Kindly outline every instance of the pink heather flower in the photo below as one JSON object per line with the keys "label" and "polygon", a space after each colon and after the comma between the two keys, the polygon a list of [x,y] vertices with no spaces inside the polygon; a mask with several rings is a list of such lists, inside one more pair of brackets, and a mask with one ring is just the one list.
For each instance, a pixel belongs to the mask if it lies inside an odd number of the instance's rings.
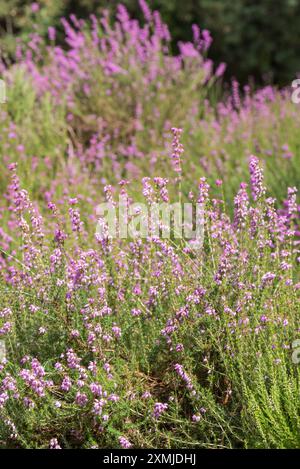
{"label": "pink heather flower", "polygon": [[146,1],[144,0],[139,0],[139,5],[147,22],[151,22],[152,18],[152,13]]}
{"label": "pink heather flower", "polygon": [[76,197],[74,198],[70,198],[69,201],[69,205],[76,205],[78,203],[78,199]]}
{"label": "pink heather flower", "polygon": [[182,169],[181,168],[181,157],[184,152],[184,150],[183,146],[180,142],[180,138],[183,130],[181,128],[177,128],[173,127],[171,130],[173,134],[172,149],[172,158],[174,162],[174,170],[179,173],[181,173]]}
{"label": "pink heather flower", "polygon": [[79,358],[73,350],[74,349],[68,349],[66,355],[67,360],[67,364],[70,369],[77,369],[79,368],[81,359]]}
{"label": "pink heather flower", "polygon": [[19,145],[18,144],[17,149],[20,153],[24,152],[25,148],[24,145]]}
{"label": "pink heather flower", "polygon": [[27,355],[23,357],[22,358],[20,361],[20,362],[22,365],[26,363],[30,360],[30,357]]}
{"label": "pink heather flower", "polygon": [[198,203],[205,203],[207,200],[209,195],[209,191],[210,187],[208,183],[207,182],[205,177],[201,177],[200,180],[199,187],[198,185],[199,190]]}
{"label": "pink heather flower", "polygon": [[218,78],[224,75],[224,73],[226,69],[226,64],[222,62],[218,65],[218,66],[215,73],[215,77]]}
{"label": "pink heather flower", "polygon": [[183,368],[182,365],[178,364],[176,364],[175,363],[174,368],[176,372],[182,379],[186,384],[187,385],[187,389],[192,390],[193,390],[193,385],[191,379],[186,373]]}
{"label": "pink heather flower", "polygon": [[232,83],[232,98],[233,104],[235,108],[240,108],[241,104],[240,100],[239,87],[239,83],[235,80],[233,80]]}
{"label": "pink heather flower", "polygon": [[8,391],[5,391],[0,393],[0,409],[3,408],[6,402],[9,398],[9,396],[7,392]]}
{"label": "pink heather flower", "polygon": [[90,389],[92,393],[96,396],[102,396],[103,394],[102,386],[100,384],[96,383],[91,383],[90,385]]}
{"label": "pink heather flower", "polygon": [[196,46],[198,46],[200,45],[201,37],[201,32],[199,26],[196,24],[192,24],[193,40]]}
{"label": "pink heather flower", "polygon": [[79,388],[80,388],[84,387],[85,383],[85,381],[81,379],[78,379],[76,383]]}
{"label": "pink heather flower", "polygon": [[63,369],[63,367],[61,363],[57,362],[56,362],[54,366],[55,369],[59,371],[62,371]]}
{"label": "pink heather flower", "polygon": [[62,382],[61,387],[62,390],[68,392],[71,388],[72,384],[71,379],[67,376],[65,376]]}
{"label": "pink heather flower", "polygon": [[150,178],[148,177],[144,177],[142,180],[143,188],[143,192],[142,190],[143,196],[149,201],[147,202],[152,202],[153,198],[154,192],[153,188],[150,183]]}
{"label": "pink heather flower", "polygon": [[260,318],[260,321],[264,323],[268,321],[268,318],[264,315],[263,314]]}
{"label": "pink heather flower", "polygon": [[133,308],[131,311],[132,316],[140,316],[141,314],[141,310],[136,308]]}
{"label": "pink heather flower", "polygon": [[169,202],[169,198],[167,186],[168,180],[169,179],[158,177],[153,178],[155,185],[156,183],[160,190],[160,195],[163,202]]}
{"label": "pink heather flower", "polygon": [[17,163],[15,162],[11,163],[8,165],[9,172],[10,171],[14,172],[17,168]]}
{"label": "pink heather flower", "polygon": [[96,415],[100,416],[102,413],[103,408],[106,404],[106,400],[104,399],[95,399],[95,400],[93,404],[93,413]]}
{"label": "pink heather flower", "polygon": [[9,308],[5,308],[1,311],[0,312],[0,318],[3,318],[11,315],[12,313],[11,309]]}
{"label": "pink heather flower", "polygon": [[206,51],[210,48],[212,42],[212,38],[210,32],[207,30],[203,30],[202,33],[203,44],[202,46],[205,52]]}
{"label": "pink heather flower", "polygon": [[25,406],[26,407],[30,409],[33,409],[35,407],[35,403],[29,398],[28,397],[24,397],[23,402]]}
{"label": "pink heather flower", "polygon": [[275,274],[271,272],[268,272],[262,276],[262,283],[264,284],[268,282],[271,282],[276,278],[276,274]]}
{"label": "pink heather flower", "polygon": [[[83,223],[80,218],[80,213],[78,209],[69,208],[69,214],[71,222],[73,232],[78,232],[78,233],[82,231]],[[69,199],[72,200],[76,200],[74,199]]]}
{"label": "pink heather flower", "polygon": [[201,416],[197,414],[198,415],[193,415],[192,417],[192,421],[195,422],[199,422],[201,420]]}
{"label": "pink heather flower", "polygon": [[122,448],[127,449],[131,448],[132,446],[132,445],[125,437],[121,436],[120,438],[119,436],[119,442]]}
{"label": "pink heather flower", "polygon": [[0,326],[0,336],[8,334],[11,331],[12,327],[12,323],[10,322],[5,322],[1,328]]}
{"label": "pink heather flower", "polygon": [[29,306],[29,308],[30,312],[34,314],[35,313],[39,311],[39,307],[32,304],[32,305]]}
{"label": "pink heather flower", "polygon": [[249,207],[249,200],[248,195],[246,190],[247,184],[243,183],[242,183],[238,192],[234,199],[234,224],[236,228],[245,227],[247,218],[248,217]]}
{"label": "pink heather flower", "polygon": [[284,271],[291,269],[293,267],[292,264],[290,264],[288,263],[284,261],[280,263],[280,269]]}
{"label": "pink heather flower", "polygon": [[97,365],[95,361],[90,361],[88,366],[88,370],[91,371],[93,375],[95,375],[97,371]]}
{"label": "pink heather flower", "polygon": [[5,419],[4,422],[7,427],[8,427],[11,432],[10,437],[12,439],[17,439],[18,437],[16,426],[13,421],[9,419]]}
{"label": "pink heather flower", "polygon": [[115,337],[118,339],[121,337],[122,333],[121,334],[121,329],[119,327],[115,326],[113,326],[112,329],[112,331]]}
{"label": "pink heather flower", "polygon": [[0,372],[2,372],[7,364],[8,362],[6,358],[2,358],[0,362]]}
{"label": "pink heather flower", "polygon": [[170,34],[167,25],[162,22],[160,14],[157,10],[153,12],[153,17],[155,29],[155,33],[158,38],[162,40],[164,40],[168,42],[170,41]]}
{"label": "pink heather flower", "polygon": [[49,28],[48,26],[48,36],[50,40],[51,41],[55,41],[56,35],[56,29],[54,27],[50,26]]}
{"label": "pink heather flower", "polygon": [[296,187],[289,187],[288,190],[288,197],[287,202],[288,214],[291,216],[296,213],[297,213],[298,209],[297,203],[296,200],[296,196],[297,192],[298,192]]}
{"label": "pink heather flower", "polygon": [[109,395],[108,400],[108,401],[115,402],[119,401],[119,396],[113,393]]}
{"label": "pink heather flower", "polygon": [[2,380],[2,390],[7,391],[17,391],[17,385],[16,381],[12,376],[8,374],[8,375],[4,376],[6,377]]}
{"label": "pink heather flower", "polygon": [[88,398],[86,394],[78,391],[76,395],[75,401],[76,403],[77,404],[82,407],[86,405],[88,401]]}

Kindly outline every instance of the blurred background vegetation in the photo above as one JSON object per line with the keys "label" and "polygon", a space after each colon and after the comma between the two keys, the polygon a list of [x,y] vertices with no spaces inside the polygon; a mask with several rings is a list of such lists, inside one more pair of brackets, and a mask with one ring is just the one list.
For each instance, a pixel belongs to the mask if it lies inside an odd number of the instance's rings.
{"label": "blurred background vegetation", "polygon": [[[178,40],[191,40],[191,25],[196,22],[200,27],[211,30],[214,41],[209,55],[218,62],[225,61],[228,67],[226,74],[227,79],[233,76],[244,84],[251,76],[257,84],[266,83],[274,83],[282,86],[290,83],[300,70],[300,0],[151,0],[147,2],[152,9],[159,10],[164,20],[168,24],[174,40],[174,52]],[[12,57],[15,49],[16,36],[26,41],[33,29],[46,36],[48,26],[55,26],[60,30],[60,18],[73,13],[82,18],[87,18],[91,13],[98,14],[102,8],[109,8],[114,12],[119,0],[41,0],[37,2],[23,0],[0,0],[0,30],[2,54]],[[142,18],[137,0],[123,0],[122,2],[135,17]]]}

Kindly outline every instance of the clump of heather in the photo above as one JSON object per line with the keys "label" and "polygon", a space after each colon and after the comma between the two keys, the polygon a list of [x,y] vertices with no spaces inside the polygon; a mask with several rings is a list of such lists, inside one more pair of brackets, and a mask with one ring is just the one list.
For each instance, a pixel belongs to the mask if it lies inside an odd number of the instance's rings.
{"label": "clump of heather", "polygon": [[[249,164],[249,184],[242,182],[233,202],[234,212],[231,217],[224,198],[215,199],[205,177],[190,189],[190,199],[199,200],[204,214],[203,244],[195,249],[189,240],[158,237],[154,235],[123,238],[89,236],[87,226],[82,222],[77,198],[68,198],[66,212],[55,202],[49,203],[47,216],[42,217],[29,195],[21,186],[16,165],[10,165],[11,179],[7,193],[10,210],[7,226],[21,242],[15,250],[7,234],[6,249],[2,249],[1,285],[0,338],[6,349],[0,367],[0,442],[3,447],[25,448],[158,447],[295,447],[299,446],[298,425],[298,400],[291,397],[299,392],[299,369],[292,359],[292,345],[299,337],[298,311],[299,289],[298,267],[299,249],[295,239],[295,187],[287,188],[287,210],[277,209],[275,200],[269,197],[260,160],[252,155]],[[159,177],[144,179],[142,191],[145,203],[150,207],[155,202],[173,200],[172,184],[178,185],[176,166],[170,181]],[[120,192],[126,199],[129,213],[134,214],[134,198],[129,196],[130,184],[123,180],[119,186]],[[117,191],[107,186],[104,192],[113,207],[117,202]],[[178,140],[175,148],[183,150]]]}
{"label": "clump of heather", "polygon": [[[1,140],[0,209],[0,448],[170,448],[299,447],[299,309],[299,252],[300,214],[297,190],[300,177],[298,134],[300,115],[287,90],[278,91],[270,86],[256,92],[233,81],[231,93],[213,104],[211,94],[224,70],[224,64],[214,65],[207,56],[212,39],[207,31],[194,26],[192,42],[178,44],[178,55],[171,55],[169,31],[157,12],[152,12],[144,1],[140,4],[146,20],[143,24],[129,17],[125,8],[119,5],[117,21],[113,23],[106,12],[86,23],[72,16],[62,20],[66,42],[63,48],[56,44],[56,31],[51,27],[47,44],[35,32],[29,45],[19,44],[14,65],[1,62],[1,72],[7,83],[8,101],[0,110]],[[197,215],[201,221],[200,240],[177,236],[177,230],[168,230],[164,220],[153,223],[145,209],[153,211],[158,204],[188,203],[192,207],[184,220],[174,220],[174,227],[191,232]],[[121,199],[129,225],[127,232],[119,220],[113,237],[98,206],[104,201],[115,211]],[[145,233],[140,225],[150,227]]]}
{"label": "clump of heather", "polygon": [[35,198],[51,202],[54,195],[63,204],[70,198],[80,195],[79,202],[88,204],[91,197],[99,197],[99,188],[110,184],[115,186],[121,179],[137,181],[152,174],[165,179],[169,177],[169,155],[172,151],[172,143],[166,136],[174,124],[174,145],[182,127],[181,143],[185,146],[184,169],[181,165],[180,147],[174,151],[172,160],[179,177],[184,176],[181,191],[187,195],[191,185],[202,177],[206,177],[217,198],[218,192],[212,183],[216,180],[224,180],[222,191],[232,211],[234,197],[241,181],[247,177],[249,157],[254,154],[261,160],[265,170],[265,182],[271,194],[281,203],[286,201],[285,185],[297,186],[300,177],[297,133],[299,126],[299,113],[296,105],[291,102],[289,90],[278,91],[270,86],[256,92],[246,85],[242,90],[234,81],[231,94],[220,96],[221,78],[225,65],[213,63],[209,57],[209,51],[212,40],[208,32],[194,25],[191,32],[191,41],[178,44],[178,55],[171,54],[171,40],[167,25],[163,23],[158,12],[151,12],[144,1],[141,6],[146,20],[141,23],[130,17],[124,6],[119,6],[116,22],[104,11],[101,17],[91,17],[90,21],[83,21],[72,15],[61,20],[66,39],[63,45],[56,44],[56,35],[52,27],[49,32],[49,41],[42,39],[36,29],[28,45],[19,40],[13,67],[0,58],[0,71],[7,84],[7,104],[1,106],[0,119],[1,140],[0,147],[4,165],[0,177],[1,192],[6,190],[7,166],[11,161],[18,161],[23,186],[32,189]]}

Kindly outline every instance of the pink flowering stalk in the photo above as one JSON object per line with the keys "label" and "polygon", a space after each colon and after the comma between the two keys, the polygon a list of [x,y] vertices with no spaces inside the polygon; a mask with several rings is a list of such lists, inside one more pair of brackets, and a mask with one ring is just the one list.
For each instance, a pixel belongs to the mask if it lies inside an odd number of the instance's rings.
{"label": "pink flowering stalk", "polygon": [[263,173],[261,168],[259,165],[259,161],[257,157],[253,155],[252,155],[249,160],[249,168],[251,184],[252,198],[253,196],[254,201],[256,201],[261,198],[265,194],[266,190],[263,184]]}

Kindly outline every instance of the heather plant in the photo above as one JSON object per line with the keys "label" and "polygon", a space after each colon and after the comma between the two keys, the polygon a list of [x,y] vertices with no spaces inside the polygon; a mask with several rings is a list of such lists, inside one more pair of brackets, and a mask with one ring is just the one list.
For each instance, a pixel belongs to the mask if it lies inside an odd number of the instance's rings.
{"label": "heather plant", "polygon": [[[244,0],[237,0],[233,3],[229,0],[172,0],[151,0],[149,4],[153,10],[159,10],[164,21],[169,25],[173,40],[172,45],[175,51],[178,40],[191,40],[191,24],[196,23],[211,31],[214,41],[210,55],[217,61],[222,60],[228,64],[226,75],[228,81],[233,75],[246,84],[249,76],[254,77],[257,83],[274,82],[285,86],[299,70],[298,29],[300,6],[299,0],[277,0],[276,9],[270,0],[262,0],[257,4]],[[29,0],[0,0],[1,50],[7,56],[14,56],[15,46],[19,39],[29,43],[32,30],[38,31],[41,36],[46,37],[49,27],[56,27],[58,43],[63,44],[63,37],[60,18],[72,14],[85,19],[91,14],[99,15],[104,8],[109,8],[113,18],[117,8],[118,0],[66,0],[62,2],[58,0],[40,0],[36,2]],[[139,6],[146,3],[138,0],[123,0],[124,4],[132,15],[143,21],[143,14]],[[277,40],[280,33],[280,41]]]}

